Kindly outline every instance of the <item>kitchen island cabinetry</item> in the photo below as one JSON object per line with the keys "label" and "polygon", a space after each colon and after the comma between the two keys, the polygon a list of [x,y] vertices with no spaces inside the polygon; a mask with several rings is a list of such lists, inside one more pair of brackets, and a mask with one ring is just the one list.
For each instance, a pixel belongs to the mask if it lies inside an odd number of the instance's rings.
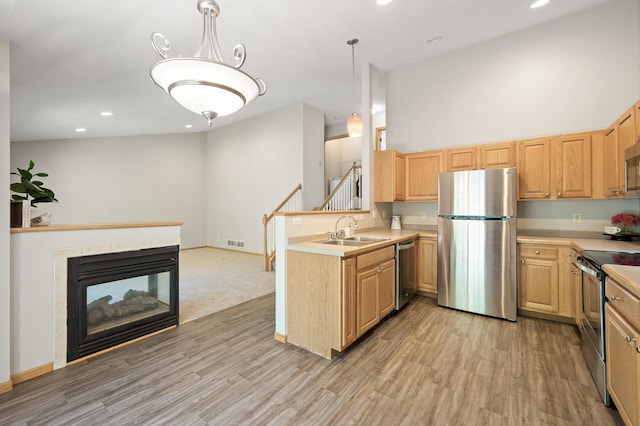
{"label": "kitchen island cabinetry", "polygon": [[575,305],[576,301],[576,291],[574,287],[577,283],[577,279],[572,278],[571,270],[572,264],[570,256],[572,252],[570,248],[551,245],[540,245],[518,244],[518,310],[520,314],[558,320],[575,322],[576,313]]}
{"label": "kitchen island cabinetry", "polygon": [[433,296],[437,295],[437,241],[434,239],[420,237],[417,242],[417,291],[428,296]]}
{"label": "kitchen island cabinetry", "polygon": [[422,201],[437,200],[438,196],[438,174],[444,170],[444,152],[440,150],[438,151],[431,151],[408,154],[405,157],[405,178],[406,182],[405,201]]}
{"label": "kitchen island cabinetry", "polygon": [[383,151],[374,151],[374,202],[387,202],[400,201],[404,200],[405,194],[405,156],[394,150],[387,150]]}
{"label": "kitchen island cabinetry", "polygon": [[329,359],[350,345],[393,310],[395,299],[395,271],[394,246],[390,245],[366,253],[348,257],[291,250],[287,250],[287,330],[286,341]]}
{"label": "kitchen island cabinetry", "polygon": [[611,277],[607,277],[605,289],[607,300],[605,307],[605,319],[607,388],[624,422],[629,425],[637,425],[640,421],[640,330],[640,300],[625,289]]}
{"label": "kitchen island cabinetry", "polygon": [[503,143],[499,143],[465,147],[461,148],[447,149],[445,152],[446,163],[445,168],[446,172],[483,169],[503,168],[516,167],[516,162],[515,147],[513,142],[507,142]]}

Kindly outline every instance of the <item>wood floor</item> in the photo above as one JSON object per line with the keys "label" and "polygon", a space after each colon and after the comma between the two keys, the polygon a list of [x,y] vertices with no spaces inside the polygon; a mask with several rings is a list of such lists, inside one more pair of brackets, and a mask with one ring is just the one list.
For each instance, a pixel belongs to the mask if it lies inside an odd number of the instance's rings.
{"label": "wood floor", "polygon": [[384,321],[353,348],[331,361],[274,340],[274,294],[269,295],[182,325],[176,329],[21,384],[0,397],[0,424],[90,425],[159,424],[184,425],[224,424],[323,425],[363,424],[368,425],[464,425],[574,424],[605,425],[622,424],[616,411],[603,406],[582,358],[577,330],[574,326],[520,317],[516,324],[438,307],[431,299],[417,297],[399,314]]}

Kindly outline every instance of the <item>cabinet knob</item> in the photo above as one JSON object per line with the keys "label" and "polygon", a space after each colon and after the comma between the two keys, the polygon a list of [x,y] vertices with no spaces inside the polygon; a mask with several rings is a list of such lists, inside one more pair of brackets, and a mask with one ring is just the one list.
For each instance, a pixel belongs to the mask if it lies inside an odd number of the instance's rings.
{"label": "cabinet knob", "polygon": [[640,352],[640,347],[636,346],[636,350],[639,354]]}
{"label": "cabinet knob", "polygon": [[614,295],[613,295],[608,299],[612,302],[618,300],[620,300],[620,297],[618,297]]}
{"label": "cabinet knob", "polygon": [[557,196],[560,197],[562,196],[562,192],[558,192]]}
{"label": "cabinet knob", "polygon": [[549,198],[550,194],[549,192],[546,192],[545,195],[546,198]]}
{"label": "cabinet knob", "polygon": [[535,254],[540,254],[540,252],[541,251],[537,250],[536,249]]}
{"label": "cabinet knob", "polygon": [[525,260],[521,260],[521,264],[525,264],[526,263]]}

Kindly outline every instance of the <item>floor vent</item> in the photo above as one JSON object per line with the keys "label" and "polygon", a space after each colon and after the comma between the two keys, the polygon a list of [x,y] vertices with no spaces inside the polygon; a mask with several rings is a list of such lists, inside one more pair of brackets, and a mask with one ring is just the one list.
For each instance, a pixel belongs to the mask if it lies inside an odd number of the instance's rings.
{"label": "floor vent", "polygon": [[244,247],[244,241],[234,240],[228,240],[228,246],[239,247]]}

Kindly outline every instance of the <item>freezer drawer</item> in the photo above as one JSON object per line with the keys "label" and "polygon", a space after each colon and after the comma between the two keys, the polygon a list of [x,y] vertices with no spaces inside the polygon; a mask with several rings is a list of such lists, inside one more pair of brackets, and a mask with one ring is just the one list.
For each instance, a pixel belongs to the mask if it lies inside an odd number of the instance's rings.
{"label": "freezer drawer", "polygon": [[516,321],[516,219],[481,220],[447,219],[438,217],[438,305]]}

